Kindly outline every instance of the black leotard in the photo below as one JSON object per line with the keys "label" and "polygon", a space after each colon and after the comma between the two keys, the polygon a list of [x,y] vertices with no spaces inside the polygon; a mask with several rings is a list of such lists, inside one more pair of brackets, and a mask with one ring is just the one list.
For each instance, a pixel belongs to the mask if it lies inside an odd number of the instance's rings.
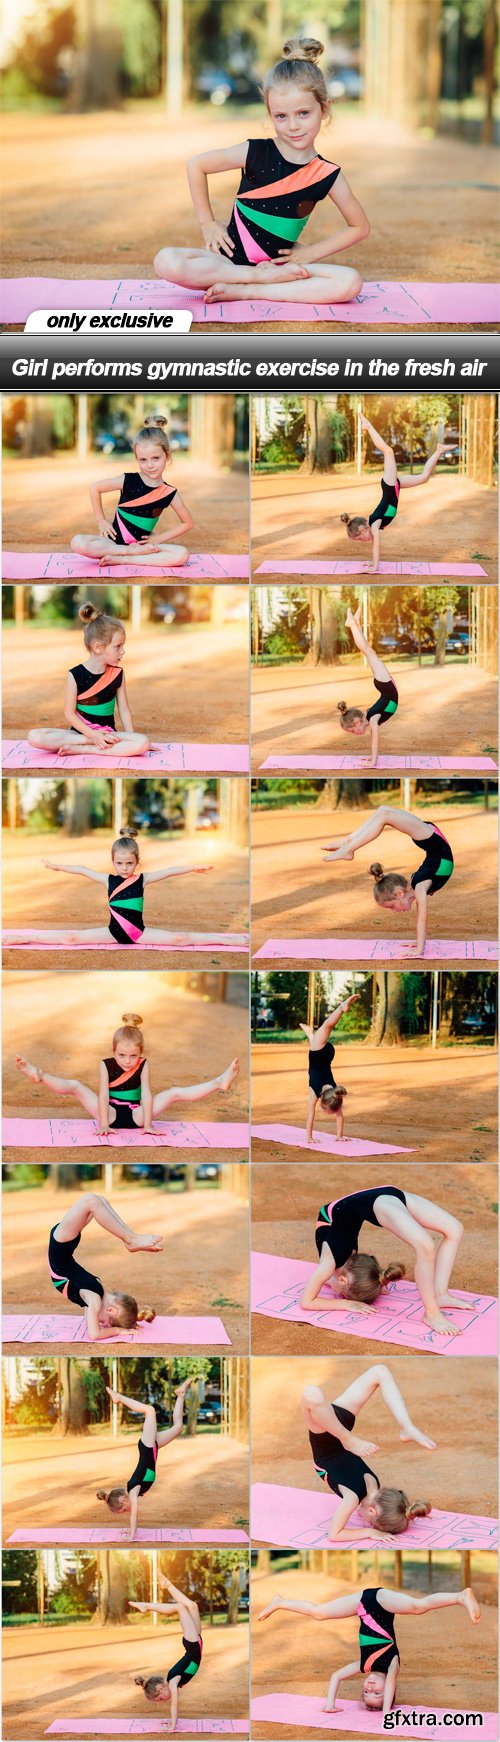
{"label": "black leotard", "polygon": [[331,1063],[335,1055],[335,1049],[332,1043],[328,1040],[321,1049],[315,1051],[310,1048],[308,1057],[309,1063],[309,1085],[319,1100],[322,1090],[325,1086],[336,1088],[331,1068]]}
{"label": "black leotard", "polygon": [[144,931],[143,909],[144,903],[144,876],[138,872],[125,878],[112,872],[108,877],[108,900],[110,915],[108,928],[111,935],[117,942],[126,946],[133,945]]}
{"label": "black leotard", "polygon": [[230,258],[234,264],[254,264],[276,258],[282,250],[292,246],[298,241],[309,216],[317,203],[327,196],[340,173],[340,168],[317,154],[305,165],[294,164],[283,156],[274,140],[250,139],[245,165],[227,230],[235,245]]}
{"label": "black leotard", "polygon": [[80,1242],[80,1233],[72,1241],[57,1241],[55,1237],[59,1223],[51,1229],[48,1251],[48,1263],[52,1282],[59,1294],[70,1302],[85,1310],[87,1304],[79,1292],[83,1288],[97,1295],[102,1299],[104,1295],[104,1286],[99,1278],[88,1271],[74,1260],[74,1253]]}
{"label": "black leotard", "polygon": [[117,535],[114,544],[122,546],[136,543],[150,538],[162,513],[177,494],[177,489],[162,481],[157,485],[146,484],[138,472],[125,472],[120,496],[113,523]]}
{"label": "black leotard", "polygon": [[[344,1448],[340,1440],[332,1433],[327,1431],[309,1432],[309,1436],[316,1472],[327,1484],[330,1489],[340,1496],[341,1485],[355,1493],[360,1502],[367,1497],[365,1474],[371,1474],[379,1487],[378,1478],[361,1457]],[[339,1422],[350,1431],[355,1427],[356,1418],[350,1410],[334,1403],[332,1407]]]}
{"label": "black leotard", "polygon": [[370,526],[375,522],[380,522],[380,531],[384,530],[396,517],[398,506],[400,490],[400,483],[397,479],[395,484],[388,484],[383,477],[381,481],[382,493],[381,498],[376,508],[369,517]]}
{"label": "black leotard", "polygon": [[411,886],[414,890],[417,885],[423,881],[430,879],[430,889],[428,893],[432,894],[443,888],[453,873],[454,863],[452,850],[447,840],[436,825],[432,825],[433,831],[432,835],[424,841],[412,839],[416,845],[425,856],[423,862],[417,871],[411,876]]}
{"label": "black leotard", "polygon": [[153,1447],[146,1446],[141,1437],[138,1442],[139,1458],[135,1469],[127,1484],[127,1492],[130,1492],[132,1488],[139,1487],[139,1493],[141,1497],[150,1490],[155,1480],[156,1474],[156,1465],[158,1450],[157,1441]]}
{"label": "black leotard", "polygon": [[357,1252],[359,1234],[364,1221],[380,1227],[375,1210],[376,1199],[382,1195],[394,1197],[405,1205],[406,1203],[405,1193],[400,1189],[390,1185],[359,1191],[325,1205],[320,1209],[315,1234],[317,1250],[320,1255],[323,1244],[327,1245],[332,1253],[337,1269],[345,1264],[353,1252]]}
{"label": "black leotard", "polygon": [[201,1637],[196,1641],[190,1641],[183,1637],[182,1642],[185,1649],[185,1655],[169,1670],[166,1681],[171,1682],[175,1677],[179,1677],[179,1686],[183,1687],[191,1681],[199,1668],[201,1663],[203,1645]]}
{"label": "black leotard", "polygon": [[109,1105],[115,1109],[116,1117],[112,1129],[137,1129],[132,1113],[132,1108],[140,1105],[142,1096],[141,1083],[143,1069],[146,1062],[145,1058],[141,1058],[133,1070],[124,1073],[113,1056],[104,1060],[108,1076],[109,1086]]}
{"label": "black leotard", "polygon": [[378,1602],[378,1588],[371,1587],[363,1589],[357,1612],[360,1619],[359,1634],[360,1658],[360,1671],[366,1675],[371,1672],[387,1674],[394,1657],[399,1658],[395,1634],[394,1616]]}
{"label": "black leotard", "polygon": [[76,683],[77,693],[76,712],[85,721],[96,729],[115,726],[115,705],[116,695],[123,681],[123,667],[106,666],[104,673],[97,676],[81,663],[69,670]]}
{"label": "black leotard", "polygon": [[374,685],[379,694],[379,698],[367,712],[367,720],[377,718],[381,725],[394,715],[398,706],[398,692],[395,684],[392,679],[382,682],[374,678]]}

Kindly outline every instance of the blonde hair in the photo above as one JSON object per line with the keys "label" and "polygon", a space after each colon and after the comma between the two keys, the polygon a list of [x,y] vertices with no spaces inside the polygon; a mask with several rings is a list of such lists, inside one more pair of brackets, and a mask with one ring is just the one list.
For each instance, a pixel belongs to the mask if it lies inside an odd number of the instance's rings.
{"label": "blonde hair", "polygon": [[314,64],[324,52],[323,44],[316,39],[308,38],[291,38],[283,45],[282,56],[266,74],[261,87],[266,106],[269,110],[268,98],[270,90],[276,87],[296,84],[313,95],[321,108],[323,115],[330,115],[328,91],[323,71]]}
{"label": "blonde hair", "polygon": [[163,449],[167,458],[171,458],[171,448],[167,432],[168,424],[167,417],[155,413],[146,415],[142,426],[133,439],[132,445],[134,453],[140,441],[156,441]]}
{"label": "blonde hair", "polygon": [[368,518],[361,516],[351,516],[344,512],[340,517],[341,522],[346,525],[348,537],[354,540],[358,539],[362,530],[369,525]]}
{"label": "blonde hair", "polygon": [[394,1262],[382,1269],[375,1255],[353,1252],[341,1269],[341,1273],[347,1283],[346,1298],[362,1301],[371,1305],[390,1282],[399,1280],[406,1275],[405,1267],[402,1263]]}
{"label": "blonde hair", "polygon": [[113,1291],[113,1301],[119,1306],[119,1323],[121,1328],[133,1330],[138,1322],[152,1323],[156,1316],[155,1310],[150,1307],[139,1308],[136,1299],[129,1294]]}
{"label": "blonde hair", "polygon": [[369,867],[370,875],[375,879],[375,886],[373,892],[376,903],[383,906],[391,902],[398,889],[407,890],[409,881],[402,875],[397,873],[384,873],[383,867],[379,862],[375,862]]}
{"label": "blonde hair", "polygon": [[138,831],[128,828],[120,830],[120,835],[114,842],[111,849],[111,856],[113,860],[116,852],[121,848],[125,848],[134,853],[138,863],[140,856],[140,851],[137,840]]}
{"label": "blonde hair", "polygon": [[144,1047],[144,1039],[142,1031],[142,1017],[136,1013],[123,1014],[122,1021],[123,1025],[116,1030],[113,1036],[113,1051],[120,1041],[124,1041],[137,1042],[141,1053]]}
{"label": "blonde hair", "polygon": [[108,645],[117,631],[122,631],[125,638],[125,632],[120,620],[100,610],[89,601],[80,607],[78,615],[84,626],[84,642],[87,650],[91,651],[94,644],[98,642],[104,646]]}
{"label": "blonde hair", "polygon": [[145,1695],[151,1701],[156,1701],[159,1697],[161,1688],[164,1684],[166,1678],[158,1675],[147,1678],[139,1675],[134,1678],[135,1684],[143,1688]]}
{"label": "blonde hair", "polygon": [[391,1534],[401,1534],[407,1529],[413,1518],[428,1516],[431,1511],[431,1503],[418,1500],[410,1503],[405,1492],[399,1489],[382,1487],[374,1498],[374,1504],[377,1510],[377,1517],[374,1521],[374,1528],[387,1531]]}
{"label": "blonde hair", "polygon": [[365,715],[362,710],[356,707],[348,708],[346,703],[342,700],[336,704],[341,716],[341,725],[344,730],[349,731],[359,721],[364,721]]}
{"label": "blonde hair", "polygon": [[117,1487],[107,1492],[103,1490],[96,1491],[96,1498],[103,1501],[107,1504],[111,1511],[118,1512],[122,1511],[121,1502],[126,1493],[125,1487]]}
{"label": "blonde hair", "polygon": [[343,1100],[347,1093],[346,1088],[340,1085],[331,1086],[327,1085],[321,1090],[320,1101],[321,1106],[332,1113],[338,1111],[342,1106]]}

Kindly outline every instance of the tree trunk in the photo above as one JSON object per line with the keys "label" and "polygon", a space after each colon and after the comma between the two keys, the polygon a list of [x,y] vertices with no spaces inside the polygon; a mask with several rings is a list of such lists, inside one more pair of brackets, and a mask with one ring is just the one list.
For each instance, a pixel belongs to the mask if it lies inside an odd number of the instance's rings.
{"label": "tree trunk", "polygon": [[403,986],[403,976],[399,973],[385,971],[376,972],[376,993],[375,1010],[369,1040],[372,1045],[399,1045],[402,1041]]}
{"label": "tree trunk", "polygon": [[103,1626],[107,1624],[122,1624],[128,1618],[126,1574],[121,1565],[121,1556],[109,1551],[100,1551],[99,1558],[100,1584],[98,1604],[94,1618],[96,1625]]}
{"label": "tree trunk", "polygon": [[62,1434],[83,1434],[87,1431],[88,1419],[86,1391],[77,1363],[73,1358],[61,1357],[59,1361],[60,1393],[61,1401],[59,1427]]}
{"label": "tree trunk", "polygon": [[339,643],[337,614],[325,589],[311,588],[309,592],[310,623],[311,627],[310,652],[307,658],[315,665],[322,663],[334,663],[338,656],[338,647]]}
{"label": "tree trunk", "polygon": [[227,1620],[227,1625],[231,1626],[236,1624],[238,1619],[239,1606],[241,1594],[239,1568],[233,1568],[231,1576],[231,1584],[228,1597]]}
{"label": "tree trunk", "polygon": [[448,609],[445,608],[439,612],[438,622],[435,633],[435,654],[434,665],[442,668],[445,664],[446,645],[449,631],[448,626]]}

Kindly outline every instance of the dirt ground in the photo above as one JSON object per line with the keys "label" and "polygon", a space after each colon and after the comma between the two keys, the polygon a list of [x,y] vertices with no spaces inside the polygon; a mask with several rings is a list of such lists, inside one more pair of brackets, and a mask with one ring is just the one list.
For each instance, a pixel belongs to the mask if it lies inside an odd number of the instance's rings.
{"label": "dirt ground", "polygon": [[[152,739],[212,743],[243,743],[248,741],[248,636],[245,621],[214,628],[202,623],[170,632],[161,624],[134,632],[129,624],[124,663],[134,728],[146,732]],[[43,627],[28,623],[20,628],[6,625],[3,643],[3,729],[5,737],[24,738],[30,728],[64,725],[64,699],[67,670],[84,657],[80,622],[72,629]]]}
{"label": "dirt ground", "polygon": [[[256,572],[261,562],[321,558],[325,560],[367,560],[367,547],[357,547],[347,538],[340,514],[367,515],[375,508],[380,492],[381,467],[359,480],[349,471],[321,475],[296,473],[267,478],[255,477],[252,482],[252,556],[254,580],[263,581]],[[424,488],[402,492],[397,521],[381,538],[381,560],[413,560],[445,563],[480,560],[488,579],[496,584],[498,576],[497,491],[439,467]],[[286,577],[288,583],[300,582],[299,571]],[[380,581],[384,586],[390,578],[382,574]]]}
{"label": "dirt ground", "polygon": [[[494,1168],[465,1164],[452,1168],[442,1187],[431,1168],[399,1156],[393,1160],[360,1162],[356,1171],[355,1190],[391,1183],[443,1204],[464,1223],[464,1235],[453,1271],[452,1286],[461,1290],[494,1295],[497,1291],[497,1176]],[[319,1206],[326,1200],[340,1197],[353,1191],[353,1169],[347,1164],[324,1158],[322,1163],[311,1164],[305,1171],[300,1164],[284,1167],[254,1164],[252,1168],[252,1249],[315,1263],[314,1230]],[[332,1355],[332,1333],[301,1324],[283,1323],[255,1314],[252,1319],[252,1352],[257,1355]],[[382,1265],[401,1257],[410,1280],[413,1275],[412,1255],[389,1232],[375,1229],[376,1254]],[[352,1355],[352,1339],[335,1332],[335,1354]],[[357,1352],[379,1358],[380,1344],[357,1338]],[[371,1250],[365,1230],[361,1238],[360,1250]],[[408,1359],[414,1360],[414,1351],[408,1351]]]}
{"label": "dirt ground", "polygon": [[[305,664],[276,667],[251,667],[252,771],[257,775],[268,756],[322,754],[367,756],[370,737],[359,740],[343,732],[336,704],[343,699],[350,706],[368,709],[376,697],[371,676],[359,666]],[[394,665],[394,675],[400,698],[399,708],[391,723],[380,731],[380,755],[395,757],[410,754],[468,756],[497,753],[498,731],[497,721],[498,683],[489,673],[463,662],[441,668],[419,667],[410,661]]]}
{"label": "dirt ground", "polygon": [[[496,1162],[497,1057],[493,1049],[469,1046],[452,1049],[402,1046],[376,1048],[365,1045],[343,1044],[339,1035],[333,1074],[349,1090],[344,1108],[346,1136],[370,1137],[415,1149],[415,1163]],[[305,1127],[307,1100],[307,1044],[295,1043],[252,1043],[252,1120],[254,1124],[273,1122]],[[279,1142],[252,1138],[253,1159],[283,1163],[298,1159],[297,1152]],[[335,1121],[318,1111],[315,1124],[317,1133],[335,1136]],[[299,1158],[315,1163],[314,1150]]]}
{"label": "dirt ground", "polygon": [[[6,196],[4,273],[82,278],[153,277],[153,256],[161,244],[200,245],[200,234],[188,193],[185,164],[192,153],[229,146],[246,137],[265,137],[271,132],[263,111],[222,113],[209,105],[187,110],[169,126],[161,104],[130,104],[118,112],[73,115],[13,114],[4,118]],[[355,106],[334,110],[333,123],[322,131],[317,145],[322,155],[339,163],[368,214],[372,234],[354,255],[365,280],[493,281],[497,275],[496,220],[497,147],[469,144],[466,140],[420,136],[387,119],[368,118]],[[211,183],[211,194],[216,217],[227,223],[238,181],[232,171]],[[310,241],[324,237],[331,229],[330,201],[322,203],[310,226]],[[244,330],[277,333],[275,323],[259,323]],[[307,323],[287,323],[287,331],[307,331]],[[313,328],[319,334],[331,332],[328,322]],[[73,221],[77,198],[78,224]],[[38,221],[43,204],[44,226]]]}
{"label": "dirt ground", "polygon": [[[374,1466],[385,1484],[403,1486],[406,1493],[430,1499],[433,1507],[495,1517],[497,1508],[497,1477],[496,1454],[497,1432],[497,1369],[494,1360],[463,1360],[459,1396],[453,1365],[441,1360],[439,1369],[422,1357],[410,1362],[405,1355],[384,1354],[383,1361],[390,1369],[417,1425],[438,1443],[432,1454],[411,1443],[400,1444],[398,1428],[378,1395],[364,1406],[360,1418],[360,1433],[378,1445]],[[319,1385],[330,1402],[367,1369],[368,1361],[352,1356],[337,1358],[254,1358],[252,1365],[252,1481],[283,1485],[320,1492],[300,1409],[300,1394],[307,1384]],[[467,1398],[467,1422],[464,1434],[464,1398]]]}
{"label": "dirt ground", "polygon": [[[178,1656],[179,1628],[162,1621],[155,1627],[149,1617],[143,1622],[99,1627],[95,1622],[49,1626],[10,1627],[4,1637],[3,1712],[5,1742],[30,1742],[35,1726],[41,1737],[54,1719],[121,1717],[125,1726],[129,1719],[148,1716],[143,1690],[134,1685],[134,1674],[164,1674]],[[231,1630],[221,1624],[212,1628],[204,1621],[203,1671],[181,1695],[181,1717],[245,1717],[248,1711],[248,1627],[244,1622]]]}
{"label": "dirt ground", "polygon": [[[105,873],[110,867],[111,834],[99,831],[76,838],[65,835],[26,836],[26,831],[5,831],[3,853],[4,896],[3,919],[4,927],[76,928],[107,925],[106,890],[86,880],[49,872],[41,861],[47,856],[67,865],[83,864]],[[194,928],[204,933],[248,930],[248,851],[230,846],[219,832],[199,832],[193,839],[177,835],[163,841],[147,836],[142,847],[142,864],[149,871],[174,865],[205,864],[215,867],[205,876],[186,876],[151,885],[146,892],[146,924],[177,930]],[[57,952],[58,968],[106,968],[146,970],[164,967],[166,959],[171,968],[214,966],[227,969],[247,966],[247,951],[188,955],[178,952],[146,951],[134,946],[109,955],[89,948],[74,955],[70,949]],[[50,959],[50,945],[48,954],[7,948],[4,953],[4,967],[42,968]]]}
{"label": "dirt ground", "polygon": [[[400,914],[379,908],[372,897],[369,864],[379,857],[384,867],[410,877],[422,860],[410,837],[388,830],[374,843],[360,849],[353,861],[323,862],[322,847],[340,840],[365,822],[374,809],[340,807],[334,813],[324,806],[268,810],[254,808],[252,819],[252,948],[256,952],[270,937],[301,938],[324,936],[415,939],[414,913]],[[497,818],[493,808],[486,813],[473,803],[440,804],[437,790],[431,816],[426,808],[423,817],[439,826],[452,846],[456,868],[446,888],[428,901],[428,937],[470,940],[497,937]],[[417,816],[421,808],[418,796],[411,803]],[[384,803],[382,790],[376,802]]]}
{"label": "dirt ground", "polygon": [[[78,532],[89,534],[96,530],[88,489],[96,479],[135,469],[134,455],[107,458],[93,453],[82,463],[72,453],[55,452],[49,457],[25,459],[9,455],[4,462],[3,481],[3,547],[20,551],[44,550],[67,551],[72,536]],[[166,467],[167,482],[176,485],[196,523],[183,541],[191,553],[215,552],[244,555],[248,550],[249,514],[249,482],[246,468],[230,470],[176,453]],[[161,536],[167,533],[175,542],[177,518],[169,508],[161,519]],[[106,499],[106,511],[112,516],[119,493]],[[89,566],[89,574],[99,578],[95,563]]]}
{"label": "dirt ground", "polygon": [[[15,1528],[52,1528],[56,1536],[60,1525],[85,1528],[119,1523],[96,1498],[97,1488],[111,1489],[118,1481],[126,1481],[133,1468],[140,1425],[115,1440],[109,1431],[93,1432],[83,1437],[58,1435],[56,1430],[42,1434],[4,1436],[4,1494],[3,1517],[4,1544]],[[200,1432],[195,1437],[181,1437],[159,1454],[155,1485],[140,1511],[140,1527],[245,1528],[241,1521],[248,1517],[248,1452],[245,1446],[228,1437]]]}
{"label": "dirt ground", "polygon": [[[164,1247],[159,1255],[141,1252],[132,1255],[96,1224],[90,1224],[82,1236],[81,1249],[85,1266],[103,1279],[105,1286],[123,1292],[133,1292],[140,1305],[152,1305],[159,1315],[221,1316],[232,1344],[231,1354],[248,1352],[248,1210],[246,1204],[225,1188],[172,1194],[128,1185],[113,1194],[118,1213],[139,1232],[163,1231]],[[3,1192],[4,1308],[7,1312],[45,1313],[64,1312],[74,1316],[75,1308],[60,1300],[50,1281],[46,1259],[49,1232],[73,1201],[75,1193],[56,1189],[49,1180],[43,1187]],[[158,1350],[141,1338],[141,1351],[157,1354]],[[75,1344],[59,1348],[60,1353],[75,1353]],[[46,1352],[46,1346],[29,1345],[32,1353]],[[6,1353],[18,1353],[18,1347],[6,1345]],[[126,1352],[126,1342],[119,1344],[120,1352]],[[203,1264],[197,1263],[202,1248]],[[106,1195],[99,1185],[98,1195]]]}
{"label": "dirt ground", "polygon": [[[253,1576],[252,1633],[252,1696],[278,1691],[317,1696],[325,1694],[332,1671],[338,1665],[355,1659],[358,1623],[355,1617],[321,1626],[294,1614],[277,1614],[259,1625],[257,1614],[276,1593],[323,1603],[369,1583],[380,1583],[369,1553],[359,1557],[362,1564],[358,1581],[353,1584],[347,1576],[340,1577],[340,1557],[332,1562],[332,1573],[299,1571]],[[419,1616],[397,1617],[397,1639],[402,1657],[397,1696],[403,1705],[423,1705],[428,1712],[439,1706],[470,1711],[496,1710],[496,1556],[472,1557],[474,1585],[483,1608],[480,1626],[474,1629],[473,1645],[468,1617],[453,1610]],[[434,1573],[433,1589],[460,1588],[458,1556],[451,1558]],[[428,1590],[422,1557],[415,1556],[406,1572],[404,1588],[422,1595]],[[283,1742],[284,1726],[254,1722],[251,1735],[261,1742]],[[359,1699],[360,1677],[344,1685],[344,1698]],[[301,1742],[317,1742],[318,1730],[301,1730]],[[349,1742],[365,1742],[366,1732],[350,1733]]]}

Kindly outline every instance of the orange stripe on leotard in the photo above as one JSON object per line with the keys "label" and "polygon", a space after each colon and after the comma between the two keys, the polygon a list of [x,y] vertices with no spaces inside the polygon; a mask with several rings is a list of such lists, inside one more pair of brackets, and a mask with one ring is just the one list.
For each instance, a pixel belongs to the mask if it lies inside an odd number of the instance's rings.
{"label": "orange stripe on leotard", "polygon": [[109,685],[117,674],[122,670],[121,666],[116,667],[108,666],[105,671],[99,676],[94,685],[79,694],[79,699],[84,704],[92,697],[98,694],[101,690]]}
{"label": "orange stripe on leotard", "polygon": [[119,506],[123,508],[124,511],[135,506],[141,506],[146,508],[153,502],[160,500],[166,495],[170,495],[173,488],[166,483],[164,483],[153,491],[134,499],[128,498],[126,502],[120,502]]}
{"label": "orange stripe on leotard", "polygon": [[138,1062],[131,1068],[124,1072],[117,1078],[113,1082],[110,1086],[112,1090],[116,1089],[119,1085],[124,1083],[130,1079],[145,1061],[145,1058],[140,1058]]}
{"label": "orange stripe on leotard", "polygon": [[115,889],[112,894],[111,900],[115,901],[120,894],[138,880],[138,872],[136,871],[133,873],[128,875]]}
{"label": "orange stripe on leotard", "polygon": [[320,158],[315,158],[305,165],[301,166],[293,173],[264,187],[259,186],[254,193],[245,188],[244,192],[241,196],[245,203],[253,199],[276,198],[294,191],[299,191],[317,183],[331,173],[332,169],[339,168],[334,164],[325,162],[320,169]]}

